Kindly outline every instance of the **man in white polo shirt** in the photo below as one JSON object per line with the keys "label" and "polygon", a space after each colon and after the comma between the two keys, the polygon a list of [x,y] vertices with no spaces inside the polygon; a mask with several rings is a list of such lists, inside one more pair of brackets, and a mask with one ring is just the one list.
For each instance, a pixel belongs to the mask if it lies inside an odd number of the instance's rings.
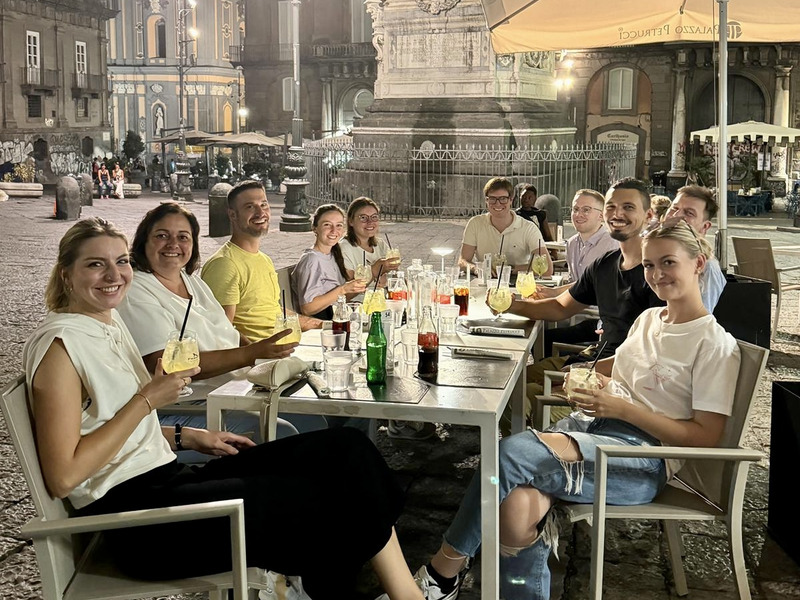
{"label": "man in white polo shirt", "polygon": [[511,265],[513,273],[527,269],[532,254],[542,254],[548,258],[548,269],[544,275],[552,275],[553,267],[540,231],[534,224],[517,215],[511,208],[514,191],[513,185],[510,180],[500,177],[496,177],[489,180],[484,187],[484,195],[488,212],[471,218],[465,229],[461,249],[460,264],[467,266],[474,272],[475,268],[474,260],[480,260],[487,254],[498,254],[502,245],[502,253],[507,257],[507,264]]}

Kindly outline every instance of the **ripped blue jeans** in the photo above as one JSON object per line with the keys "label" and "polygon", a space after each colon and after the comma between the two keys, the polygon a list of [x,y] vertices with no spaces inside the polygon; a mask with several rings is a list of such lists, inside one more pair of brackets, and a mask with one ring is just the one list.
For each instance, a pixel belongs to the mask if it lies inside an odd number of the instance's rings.
{"label": "ripped blue jeans", "polygon": [[[499,499],[501,503],[517,486],[530,486],[557,499],[578,503],[593,503],[594,493],[595,454],[597,445],[626,445],[637,446],[660,445],[659,441],[636,427],[619,420],[599,418],[589,422],[575,421],[567,416],[549,430],[567,434],[578,443],[583,460],[575,462],[565,462],[540,439],[538,432],[528,430],[501,440],[499,451]],[[547,527],[535,544],[510,557],[501,557],[501,596],[506,600],[517,598],[545,600],[549,597],[549,571],[546,559],[557,540],[547,540]],[[624,505],[644,504],[652,500],[666,484],[666,471],[663,459],[609,458],[608,468],[607,499],[609,504]],[[471,482],[454,520],[444,536],[445,541],[461,555],[474,556],[480,547],[481,537],[480,508],[480,478],[477,472]],[[513,575],[503,571],[514,571]]]}

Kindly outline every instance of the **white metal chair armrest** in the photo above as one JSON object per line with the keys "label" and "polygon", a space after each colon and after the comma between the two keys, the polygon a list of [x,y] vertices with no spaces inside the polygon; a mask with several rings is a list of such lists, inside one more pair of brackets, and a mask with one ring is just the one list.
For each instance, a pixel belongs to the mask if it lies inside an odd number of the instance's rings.
{"label": "white metal chair armrest", "polygon": [[585,350],[587,346],[583,345],[563,343],[559,342],[555,342],[552,344],[553,356],[555,357],[559,357],[561,352],[572,354],[577,354]]}
{"label": "white metal chair armrest", "polygon": [[80,517],[73,517],[51,521],[41,517],[34,518],[22,527],[21,534],[33,538],[55,535],[73,534],[169,523],[224,517],[238,518],[239,514],[243,517],[243,500],[239,499],[228,500],[186,505],[141,510]]}
{"label": "white metal chair armrest", "polygon": [[242,498],[204,503],[82,517],[74,517],[52,521],[48,521],[40,517],[32,520],[20,529],[22,534],[33,539],[150,525],[224,517],[230,518],[231,534],[233,588],[235,600],[248,600],[248,590],[244,516],[244,508]]}
{"label": "white metal chair armrest", "polygon": [[776,270],[780,273],[786,272],[793,271],[800,269],[800,265],[793,265],[795,266],[783,267],[776,267]]}
{"label": "white metal chair armrest", "polygon": [[738,462],[743,461],[757,462],[765,458],[765,454],[759,451],[747,448],[713,448],[658,446],[623,446],[599,445],[596,449],[596,458],[598,465],[602,459],[604,463],[607,457],[616,457],[637,458],[641,457],[652,458],[722,460]]}
{"label": "white metal chair armrest", "polygon": [[553,382],[563,382],[565,378],[566,373],[559,371],[551,371],[547,370],[543,372],[544,379],[543,388],[544,396],[552,396],[552,386]]}

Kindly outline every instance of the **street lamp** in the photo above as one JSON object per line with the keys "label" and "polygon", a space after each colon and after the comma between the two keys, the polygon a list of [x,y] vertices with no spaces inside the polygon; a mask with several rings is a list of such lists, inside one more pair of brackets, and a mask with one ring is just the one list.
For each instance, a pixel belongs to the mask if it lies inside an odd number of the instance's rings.
{"label": "street lamp", "polygon": [[292,146],[289,148],[285,170],[287,176],[284,182],[286,186],[285,206],[279,226],[280,231],[311,232],[311,221],[308,213],[305,209],[305,188],[309,183],[304,177],[307,172],[303,147],[303,122],[300,115],[300,59],[299,24],[301,0],[291,0],[293,67],[293,95]]}
{"label": "street lamp", "polygon": [[[184,89],[185,73],[192,67],[187,65],[187,53],[186,46],[190,43],[194,43],[199,35],[199,31],[193,27],[187,29],[186,18],[194,10],[197,5],[197,0],[179,0],[178,21],[177,26],[179,49],[179,63],[178,67],[179,77],[179,113],[180,141],[179,143],[181,152],[185,154],[186,150],[185,127],[184,100],[185,91]],[[187,31],[190,37],[186,37]]]}
{"label": "street lamp", "polygon": [[240,121],[244,119],[245,124],[244,128],[245,132],[247,129],[246,122],[249,115],[249,109],[246,107],[242,107],[238,109],[238,114]]}

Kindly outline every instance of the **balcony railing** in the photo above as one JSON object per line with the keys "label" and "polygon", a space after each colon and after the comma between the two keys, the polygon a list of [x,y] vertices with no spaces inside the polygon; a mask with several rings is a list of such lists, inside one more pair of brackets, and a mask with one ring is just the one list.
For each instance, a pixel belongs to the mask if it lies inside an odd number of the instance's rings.
{"label": "balcony railing", "polygon": [[[265,44],[259,45],[247,44],[243,46],[230,46],[230,61],[234,66],[281,62],[291,62],[293,59],[293,48],[292,44]],[[300,50],[301,58],[307,58],[309,54],[309,45],[300,44]]]}
{"label": "balcony railing", "polygon": [[74,97],[79,97],[86,94],[96,95],[108,89],[107,79],[101,75],[95,75],[84,73],[73,73],[72,88]]}
{"label": "balcony railing", "polygon": [[311,56],[315,58],[327,58],[331,59],[354,58],[368,58],[376,56],[376,51],[371,42],[364,42],[362,43],[334,44],[316,45],[311,46]]}
{"label": "balcony railing", "polygon": [[23,86],[35,90],[51,91],[57,89],[59,85],[58,71],[33,67],[21,67],[21,81]]}

